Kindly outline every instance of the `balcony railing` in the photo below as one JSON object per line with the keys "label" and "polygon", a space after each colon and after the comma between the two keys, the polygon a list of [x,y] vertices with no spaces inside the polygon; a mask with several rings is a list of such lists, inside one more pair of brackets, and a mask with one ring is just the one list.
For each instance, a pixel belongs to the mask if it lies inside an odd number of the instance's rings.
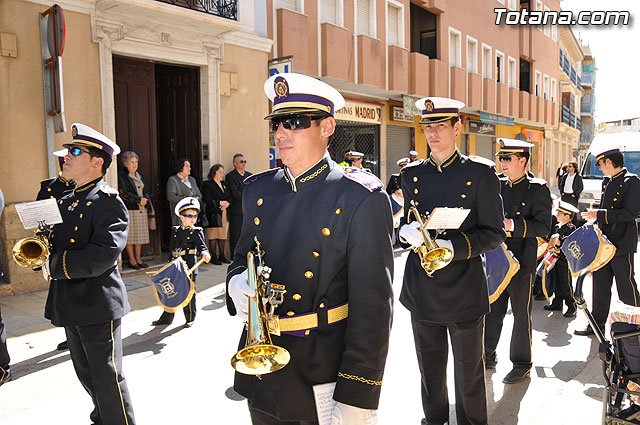
{"label": "balcony railing", "polygon": [[582,132],[580,136],[580,147],[589,147],[594,137],[594,133],[592,132]]}
{"label": "balcony railing", "polygon": [[595,81],[595,73],[589,72],[584,72],[583,70],[581,82],[582,86],[593,86],[593,85]]}
{"label": "balcony railing", "polygon": [[579,130],[580,132],[582,129],[582,122],[580,117],[576,117],[575,122],[575,128]]}
{"label": "balcony railing", "polygon": [[581,103],[581,109],[580,111],[582,115],[590,115],[592,116],[594,114],[595,104],[592,100],[593,99],[584,97]]}
{"label": "balcony railing", "polygon": [[562,65],[562,68],[569,77],[571,69],[570,62],[567,56],[564,56],[564,61]]}
{"label": "balcony railing", "polygon": [[575,69],[576,68],[571,67],[570,72],[570,76],[571,82],[573,82],[576,86],[577,84],[577,75]]}
{"label": "balcony railing", "polygon": [[581,77],[579,76],[577,76],[577,81],[576,85],[579,90],[581,87]]}
{"label": "balcony railing", "polygon": [[573,127],[577,128],[576,115],[574,111],[569,109],[570,108],[564,105],[563,105],[561,110],[560,111],[560,121],[571,127]]}
{"label": "balcony railing", "polygon": [[178,6],[205,13],[237,21],[238,17],[238,0],[155,0],[157,1]]}

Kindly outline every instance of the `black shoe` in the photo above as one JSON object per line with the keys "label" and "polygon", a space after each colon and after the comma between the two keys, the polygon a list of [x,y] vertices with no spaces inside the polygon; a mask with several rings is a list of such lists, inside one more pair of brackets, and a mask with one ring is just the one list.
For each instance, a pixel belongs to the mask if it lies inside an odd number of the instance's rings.
{"label": "black shoe", "polygon": [[172,323],[172,320],[169,320],[161,318],[157,320],[152,322],[152,326],[169,325]]}
{"label": "black shoe", "polygon": [[232,262],[228,260],[225,256],[221,255],[219,258],[219,260],[223,263],[229,264]]}
{"label": "black shoe", "polygon": [[210,263],[216,265],[222,265],[222,263],[215,255],[211,257]]}
{"label": "black shoe", "polygon": [[192,327],[194,323],[193,319],[192,321],[187,321],[185,325],[187,327]]}
{"label": "black shoe", "polygon": [[[593,330],[589,324],[584,330],[575,330],[574,333],[575,335],[582,336],[588,336],[595,335],[595,334]],[[601,331],[604,335],[604,329],[602,328],[600,328]]]}
{"label": "black shoe", "polygon": [[546,300],[546,298],[544,294],[542,293],[537,294],[534,298],[534,300]]}
{"label": "black shoe", "polygon": [[65,340],[57,345],[57,350],[60,351],[68,349],[68,341]]}
{"label": "black shoe", "polygon": [[576,308],[574,307],[569,307],[567,311],[565,312],[563,316],[568,318],[575,317],[576,315]]}
{"label": "black shoe", "polygon": [[542,308],[545,310],[550,311],[562,311],[562,307],[561,303],[560,305],[552,303],[552,304],[546,305]]}
{"label": "black shoe", "polygon": [[147,268],[150,266],[143,262],[137,265],[141,268]]}
{"label": "black shoe", "polygon": [[12,380],[12,377],[10,368],[4,369],[0,367],[0,386],[3,384]]}
{"label": "black shoe", "polygon": [[530,369],[514,368],[503,378],[502,382],[506,384],[512,384],[517,383],[526,379],[530,374]]}
{"label": "black shoe", "polygon": [[128,267],[132,269],[138,270],[142,267],[139,266],[141,265],[135,264],[128,263]]}

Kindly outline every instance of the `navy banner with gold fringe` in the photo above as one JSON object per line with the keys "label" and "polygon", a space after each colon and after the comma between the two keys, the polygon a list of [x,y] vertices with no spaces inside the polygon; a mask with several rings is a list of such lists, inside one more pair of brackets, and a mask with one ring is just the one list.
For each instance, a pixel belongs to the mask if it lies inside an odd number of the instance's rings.
{"label": "navy banner with gold fringe", "polygon": [[163,267],[156,273],[150,276],[153,283],[154,292],[157,302],[166,312],[173,313],[187,305],[190,301],[195,291],[194,284],[189,275],[188,267],[185,261],[181,258],[177,258]]}
{"label": "navy banner with gold fringe", "polygon": [[587,224],[578,228],[565,239],[561,249],[567,259],[571,273],[574,278],[584,269],[595,271],[607,264],[615,255],[616,249],[614,245],[609,241],[596,224]]}
{"label": "navy banner with gold fringe", "polygon": [[490,303],[495,302],[507,286],[512,278],[520,268],[519,262],[507,248],[506,243],[501,243],[498,247],[485,253],[485,266]]}

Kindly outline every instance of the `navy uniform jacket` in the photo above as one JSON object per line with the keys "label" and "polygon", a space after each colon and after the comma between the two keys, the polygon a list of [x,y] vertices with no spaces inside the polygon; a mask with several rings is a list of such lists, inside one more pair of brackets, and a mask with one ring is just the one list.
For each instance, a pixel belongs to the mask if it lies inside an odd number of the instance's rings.
{"label": "navy uniform jacket", "polygon": [[[556,247],[559,249],[561,248],[564,241],[568,236],[576,230],[575,224],[569,222],[562,225],[560,223],[556,223],[552,228],[551,235],[557,234],[559,240],[561,244]],[[558,254],[558,261],[562,261],[566,262],[567,261],[564,254],[561,250]]]}
{"label": "navy uniform jacket", "polygon": [[638,230],[636,220],[640,212],[640,181],[636,175],[628,172],[626,168],[623,169],[610,178],[606,177],[603,181],[601,203],[597,216],[597,224],[610,241],[616,246],[616,256],[625,255],[636,252],[638,240]]}
{"label": "navy uniform jacket", "polygon": [[[174,258],[180,255],[190,269],[192,267],[197,263],[197,255],[208,251],[205,241],[202,227],[192,226],[188,228],[184,228],[183,226],[174,226],[172,229],[172,234],[170,240],[170,250]],[[197,275],[197,268],[193,273]]]}
{"label": "navy uniform jacket", "polygon": [[40,182],[40,189],[37,195],[36,200],[43,200],[49,198],[61,199],[65,195],[73,190],[76,186],[75,182],[71,181],[67,181],[60,176],[52,179],[47,179]]}
{"label": "navy uniform jacket", "polygon": [[552,201],[549,188],[544,180],[530,177],[526,174],[511,183],[507,177],[501,179],[501,192],[503,200],[505,217],[513,220],[514,224],[513,230],[507,233],[506,245],[520,263],[520,268],[516,276],[524,276],[535,272],[537,260],[537,237],[547,237],[551,229],[551,217]]}
{"label": "navy uniform jacket", "polygon": [[454,248],[454,257],[451,263],[429,277],[421,266],[418,254],[410,251],[405,268],[403,288],[400,297],[401,303],[420,319],[436,322],[459,322],[475,319],[489,312],[488,292],[485,271],[481,254],[497,247],[505,237],[499,182],[494,169],[487,165],[470,159],[457,151],[439,166],[431,159],[415,161],[402,169],[402,188],[405,199],[405,220],[411,206],[410,201],[415,201],[419,212],[425,215],[437,207],[463,207],[471,210],[460,228],[444,232],[437,238],[450,240]]}
{"label": "navy uniform jacket", "polygon": [[[273,344],[286,348],[291,354],[291,362],[279,371],[258,378],[236,373],[234,389],[249,399],[252,407],[285,420],[317,420],[312,385],[337,381],[333,398],[340,402],[366,409],[377,409],[391,326],[393,296],[392,292],[393,258],[391,235],[393,228],[389,198],[381,189],[383,184],[374,176],[354,168],[343,169],[326,154],[323,159],[292,181],[283,169],[275,169],[247,178],[243,196],[244,219],[241,236],[235,251],[234,261],[229,267],[228,279],[246,269],[246,253],[253,248],[253,238],[257,236],[265,253],[264,263],[272,269],[270,280],[286,286],[285,301],[275,312],[281,316],[322,311],[348,302],[348,319],[310,331],[308,336],[272,336]],[[230,314],[236,314],[231,299],[226,298]],[[240,348],[245,346],[246,331],[240,339]]]}
{"label": "navy uniform jacket", "polygon": [[78,326],[102,323],[123,317],[130,309],[126,289],[117,267],[120,255],[126,245],[128,230],[128,213],[116,190],[107,186],[101,177],[76,189],[59,200],[58,204],[63,222],[54,226],[51,238],[50,272],[52,277],[45,309],[45,315],[55,326]]}

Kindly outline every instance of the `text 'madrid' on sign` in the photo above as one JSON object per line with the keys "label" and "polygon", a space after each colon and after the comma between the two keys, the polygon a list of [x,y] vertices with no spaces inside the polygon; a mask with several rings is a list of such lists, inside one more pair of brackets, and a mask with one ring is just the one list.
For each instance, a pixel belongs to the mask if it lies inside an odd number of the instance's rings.
{"label": "text 'madrid' on sign", "polygon": [[348,121],[373,124],[381,124],[381,112],[382,106],[381,104],[369,103],[346,100],[345,106],[341,109],[335,112],[335,119],[338,120]]}

